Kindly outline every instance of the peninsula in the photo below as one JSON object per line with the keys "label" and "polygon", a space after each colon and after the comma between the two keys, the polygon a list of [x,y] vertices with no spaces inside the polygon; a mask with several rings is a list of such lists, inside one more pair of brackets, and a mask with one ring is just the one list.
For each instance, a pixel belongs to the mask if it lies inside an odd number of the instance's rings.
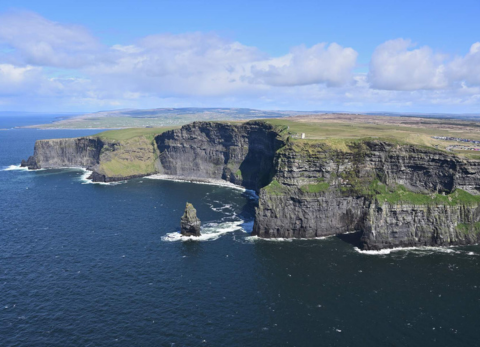
{"label": "peninsula", "polygon": [[243,122],[194,122],[181,127],[128,129],[108,131],[93,136],[69,139],[41,140],[36,142],[33,156],[21,164],[31,169],[70,167],[82,167],[92,171],[91,179],[98,182],[109,182],[156,174],[170,175],[185,179],[221,179],[256,191],[260,195],[252,234],[264,238],[313,238],[360,231],[362,248],[377,250],[385,248],[417,246],[443,246],[473,244],[480,242],[480,155],[470,150],[452,150],[450,137],[480,141],[480,123],[456,120],[348,115],[313,115]]}

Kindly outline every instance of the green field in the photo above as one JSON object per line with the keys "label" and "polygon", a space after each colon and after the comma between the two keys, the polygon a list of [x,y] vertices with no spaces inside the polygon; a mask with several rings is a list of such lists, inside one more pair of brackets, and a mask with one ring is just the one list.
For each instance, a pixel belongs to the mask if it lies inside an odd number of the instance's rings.
{"label": "green field", "polygon": [[101,138],[109,140],[114,140],[119,141],[133,139],[131,138],[142,136],[152,140],[157,135],[161,134],[166,131],[179,128],[181,126],[175,126],[173,127],[166,127],[144,128],[131,128],[127,129],[111,130],[99,133],[95,135]]}
{"label": "green field", "polygon": [[266,121],[273,125],[283,125],[289,127],[289,131],[297,134],[306,133],[306,139],[355,138],[377,137],[380,138],[394,138],[402,141],[409,142],[413,141],[429,145],[430,141],[424,143],[425,138],[429,139],[433,136],[448,136],[465,137],[480,140],[480,133],[465,131],[461,133],[457,131],[450,131],[443,129],[411,127],[377,124],[349,123],[309,122],[305,122],[283,119],[274,119]]}
{"label": "green field", "polygon": [[[460,137],[475,140],[480,140],[480,131],[466,123],[462,128],[463,122],[456,122],[454,130],[449,130],[447,125],[438,120],[429,121],[425,121],[426,125],[408,126],[392,124],[371,124],[359,122],[339,122],[300,121],[291,119],[276,119],[266,120],[269,124],[288,127],[287,131],[293,135],[293,141],[300,143],[315,143],[320,142],[325,143],[331,147],[337,149],[347,151],[348,149],[347,143],[357,139],[377,139],[404,144],[410,144],[435,148],[441,150],[446,151],[448,146],[459,144],[459,142],[438,140],[431,137],[434,136]],[[458,155],[476,159],[480,158],[480,154],[473,151],[455,151],[454,153]],[[305,133],[305,139],[300,139],[300,133]],[[390,117],[393,119],[397,117]]]}

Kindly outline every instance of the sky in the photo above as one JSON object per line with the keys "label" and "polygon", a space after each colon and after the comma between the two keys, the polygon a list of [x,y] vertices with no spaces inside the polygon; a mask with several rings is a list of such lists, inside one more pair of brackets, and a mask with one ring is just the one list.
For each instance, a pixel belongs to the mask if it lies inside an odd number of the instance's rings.
{"label": "sky", "polygon": [[83,112],[128,108],[185,107],[243,107],[276,110],[301,110],[413,112],[434,113],[480,113],[480,1],[387,1],[281,1],[109,1],[2,0],[0,4],[0,111]]}

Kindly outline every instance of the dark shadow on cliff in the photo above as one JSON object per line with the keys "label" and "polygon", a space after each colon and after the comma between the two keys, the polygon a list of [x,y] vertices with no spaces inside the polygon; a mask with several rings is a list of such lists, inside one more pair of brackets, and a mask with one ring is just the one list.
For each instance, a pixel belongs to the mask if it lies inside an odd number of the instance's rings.
{"label": "dark shadow on cliff", "polygon": [[352,245],[354,247],[362,248],[362,244],[361,239],[363,232],[362,231],[358,231],[356,232],[349,233],[343,234],[337,234],[336,237],[345,242]]}
{"label": "dark shadow on cliff", "polygon": [[252,126],[258,125],[257,129],[254,128],[248,132],[248,151],[239,168],[241,172],[243,179],[242,185],[248,189],[254,190],[258,193],[260,189],[270,183],[275,173],[275,165],[274,161],[277,150],[284,146],[286,143],[278,138],[278,133],[272,128],[270,128],[261,122],[249,122],[245,124]]}

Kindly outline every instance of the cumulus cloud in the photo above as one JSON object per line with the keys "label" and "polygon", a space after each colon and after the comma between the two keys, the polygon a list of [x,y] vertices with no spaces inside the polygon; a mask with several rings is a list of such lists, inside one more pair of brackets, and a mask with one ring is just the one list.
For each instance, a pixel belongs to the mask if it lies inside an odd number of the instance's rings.
{"label": "cumulus cloud", "polygon": [[305,85],[323,83],[329,86],[340,86],[349,83],[352,79],[352,71],[356,64],[358,53],[351,48],[345,48],[335,43],[329,45],[322,43],[309,48],[302,46],[294,47],[288,55],[253,64],[251,68],[255,80],[269,85],[278,86],[286,86]]}
{"label": "cumulus cloud", "polygon": [[0,15],[0,104],[15,102],[20,107],[38,102],[50,105],[68,105],[76,109],[116,107],[203,106],[230,106],[297,109],[382,110],[384,105],[389,109],[434,105],[474,108],[480,104],[480,42],[473,44],[466,55],[452,58],[436,53],[429,46],[417,47],[408,40],[398,39],[380,44],[372,55],[368,73],[355,72],[358,54],[354,49],[334,43],[321,43],[308,47],[301,45],[293,48],[284,55],[272,57],[257,48],[224,38],[214,33],[157,34],[144,37],[128,43],[109,46],[103,44],[84,27],[50,21],[34,13],[10,12]]}
{"label": "cumulus cloud", "polygon": [[133,91],[188,95],[224,95],[234,92],[247,94],[263,90],[271,86],[291,86],[324,83],[328,86],[340,86],[352,80],[352,70],[356,63],[357,54],[352,48],[344,48],[334,43],[329,45],[319,44],[309,48],[302,46],[294,48],[288,55],[272,59],[254,47],[246,46],[238,42],[225,40],[214,34],[190,33],[177,35],[167,34],[148,36],[131,45],[116,45],[111,48],[116,52],[114,61],[89,67],[88,73],[101,79],[100,83],[115,81],[115,86],[120,87],[126,82]]}
{"label": "cumulus cloud", "polygon": [[469,53],[462,57],[456,57],[449,65],[447,70],[449,78],[453,81],[458,82],[464,82],[469,85],[478,86],[480,85],[480,42],[475,42],[471,47]]}
{"label": "cumulus cloud", "polygon": [[270,57],[256,48],[222,38],[212,33],[161,34],[144,37],[129,45],[116,45],[105,47],[83,27],[56,23],[31,12],[17,12],[0,15],[0,44],[9,49],[13,53],[1,55],[4,61],[43,67],[52,67],[74,69],[91,79],[97,87],[116,89],[120,93],[164,93],[168,95],[226,95],[230,93],[250,93],[273,86],[289,86],[324,83],[328,86],[340,86],[352,80],[352,70],[356,63],[357,53],[351,48],[346,48],[334,43],[328,45],[324,43],[308,48],[304,46],[293,48],[289,54],[281,57]]}
{"label": "cumulus cloud", "polygon": [[0,45],[13,50],[18,60],[27,64],[45,66],[49,66],[71,68],[78,68],[95,62],[101,51],[102,45],[86,29],[80,26],[60,24],[46,19],[38,14],[27,12],[10,12],[0,16]]}
{"label": "cumulus cloud", "polygon": [[0,64],[0,95],[14,95],[20,93],[30,93],[32,89],[38,87],[42,78],[42,73],[40,68],[33,67],[31,66],[19,67],[9,64]]}
{"label": "cumulus cloud", "polygon": [[223,95],[230,92],[245,89],[247,84],[242,78],[248,71],[248,66],[253,61],[265,58],[265,54],[261,52],[256,48],[243,45],[238,42],[225,40],[214,34],[197,33],[177,34],[179,35],[165,34],[148,36],[130,45],[118,45],[112,46],[110,55],[113,60],[88,67],[85,71],[99,83],[109,83],[114,82],[117,88],[128,88],[133,92],[160,93],[190,95]]}
{"label": "cumulus cloud", "polygon": [[445,75],[444,56],[435,53],[428,47],[422,47],[415,49],[411,49],[416,46],[412,44],[410,40],[400,39],[388,41],[377,47],[372,56],[370,64],[368,78],[371,85],[374,89],[401,90],[440,89],[446,87],[448,83]]}

